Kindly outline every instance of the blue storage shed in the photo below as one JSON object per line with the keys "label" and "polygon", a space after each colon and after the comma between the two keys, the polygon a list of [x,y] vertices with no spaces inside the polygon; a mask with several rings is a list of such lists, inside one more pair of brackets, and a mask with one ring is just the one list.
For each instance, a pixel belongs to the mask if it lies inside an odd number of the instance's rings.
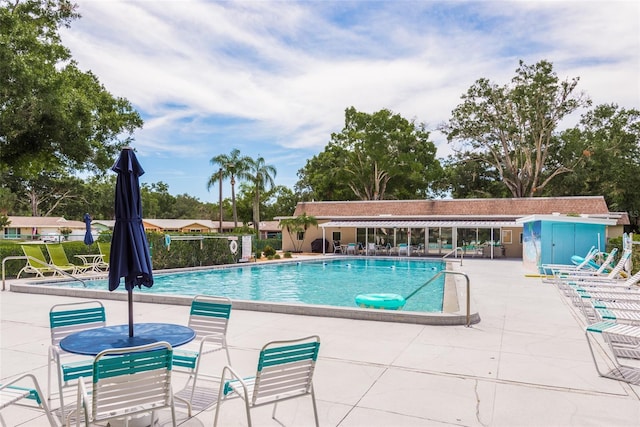
{"label": "blue storage shed", "polygon": [[572,264],[571,257],[575,255],[583,256],[593,247],[604,251],[606,240],[606,227],[616,225],[616,219],[590,218],[586,216],[553,215],[534,215],[521,218],[515,222],[523,224],[523,262],[526,269],[530,271],[541,272],[540,268],[542,264]]}

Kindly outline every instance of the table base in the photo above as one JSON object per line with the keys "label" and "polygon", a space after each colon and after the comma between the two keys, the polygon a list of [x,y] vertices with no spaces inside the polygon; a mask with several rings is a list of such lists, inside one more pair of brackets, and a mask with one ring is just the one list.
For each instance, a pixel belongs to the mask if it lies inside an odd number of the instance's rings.
{"label": "table base", "polygon": [[[129,417],[128,425],[125,418],[119,418],[111,420],[107,423],[109,427],[123,427],[127,425],[130,427],[151,427],[151,414],[140,414]],[[158,425],[158,418],[157,416],[154,425]]]}

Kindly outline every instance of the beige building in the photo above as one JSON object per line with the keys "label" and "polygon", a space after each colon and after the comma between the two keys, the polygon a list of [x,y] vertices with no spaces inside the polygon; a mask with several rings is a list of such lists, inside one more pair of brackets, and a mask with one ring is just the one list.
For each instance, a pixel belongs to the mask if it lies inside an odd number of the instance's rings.
{"label": "beige building", "polygon": [[62,231],[71,230],[67,240],[83,240],[85,235],[86,227],[85,223],[82,221],[67,220],[63,217],[39,217],[17,216],[8,216],[9,224],[2,228],[1,238],[6,239],[37,240],[51,238],[58,240],[62,240]]}
{"label": "beige building", "polygon": [[607,238],[620,236],[629,221],[626,213],[610,212],[602,196],[578,196],[573,197],[553,197],[485,199],[409,200],[314,202],[300,202],[296,207],[293,217],[304,213],[317,219],[318,227],[310,227],[305,234],[294,235],[295,245],[288,233],[283,233],[283,250],[292,250],[299,246],[303,236],[302,252],[312,252],[311,243],[317,239],[327,240],[327,251],[409,255],[441,256],[456,250],[472,256],[522,258],[522,225],[515,221],[520,218],[537,214],[581,215],[596,218],[616,219],[618,226],[608,227]]}

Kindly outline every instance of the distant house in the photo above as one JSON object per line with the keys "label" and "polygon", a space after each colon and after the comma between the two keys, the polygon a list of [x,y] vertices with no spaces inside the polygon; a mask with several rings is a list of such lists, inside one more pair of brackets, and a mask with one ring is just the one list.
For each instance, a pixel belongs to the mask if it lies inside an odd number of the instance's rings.
{"label": "distant house", "polygon": [[70,240],[83,240],[85,235],[86,227],[85,223],[81,221],[67,220],[63,217],[40,217],[18,216],[8,216],[9,224],[2,228],[1,238],[7,239],[40,240],[44,236],[48,237],[53,236],[62,236],[61,230],[70,229],[71,233],[68,238]]}
{"label": "distant house", "polygon": [[[215,233],[219,232],[219,221],[215,221],[199,219],[143,219],[143,225],[145,230],[166,233]],[[92,225],[102,230],[112,230],[115,224],[115,220],[93,220]],[[235,227],[234,221],[223,221],[222,224],[224,233],[232,232]]]}
{"label": "distant house", "polygon": [[[296,207],[293,217],[304,213],[317,219],[318,226],[307,229],[302,251],[311,252],[311,242],[317,239],[324,239],[331,243],[331,252],[339,244],[357,243],[364,253],[379,248],[396,248],[400,245],[406,245],[417,253],[428,255],[443,255],[458,247],[476,254],[488,253],[492,256],[522,257],[522,223],[515,222],[520,218],[532,215],[580,215],[595,218],[616,219],[617,226],[607,227],[608,239],[623,234],[623,226],[630,224],[627,213],[610,212],[602,196],[577,196],[573,197],[554,197],[483,199],[410,200],[301,202]],[[296,246],[287,233],[283,233],[283,250],[294,250]]]}
{"label": "distant house", "polygon": [[[282,231],[279,225],[279,221],[275,220],[276,221],[261,221],[259,229],[260,233],[260,239],[264,239],[281,238],[282,234]],[[253,227],[253,223],[251,221],[248,225],[249,227]]]}
{"label": "distant house", "polygon": [[[6,239],[39,240],[44,236],[56,235],[61,237],[61,230],[67,228],[72,230],[68,240],[83,240],[86,229],[85,222],[68,220],[62,217],[41,217],[9,216],[9,225],[3,227],[0,237]],[[144,230],[166,233],[219,233],[219,221],[192,219],[143,219]],[[115,224],[115,220],[94,220],[91,225],[92,231],[95,239],[100,232],[112,230]],[[233,221],[223,221],[223,233],[232,232],[235,227]]]}

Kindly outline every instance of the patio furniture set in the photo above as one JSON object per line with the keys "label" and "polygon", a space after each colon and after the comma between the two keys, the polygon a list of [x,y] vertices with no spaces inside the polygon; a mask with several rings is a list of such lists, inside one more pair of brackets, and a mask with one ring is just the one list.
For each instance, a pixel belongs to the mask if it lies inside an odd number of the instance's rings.
{"label": "patio furniture set", "polygon": [[18,279],[22,273],[27,273],[34,274],[39,277],[44,278],[48,273],[52,276],[68,274],[80,274],[88,272],[101,272],[108,271],[109,267],[110,245],[109,243],[98,242],[99,254],[85,254],[75,255],[75,257],[81,260],[82,264],[75,264],[70,262],[62,244],[58,243],[51,243],[45,244],[46,250],[48,254],[48,260],[45,256],[40,246],[35,244],[22,244],[21,247],[27,261],[26,265],[16,274]]}
{"label": "patio furniture set", "polygon": [[[32,400],[42,408],[52,426],[58,426],[48,402],[55,393],[59,397],[60,407],[57,414],[62,424],[80,424],[81,418],[86,425],[116,420],[135,423],[143,421],[144,425],[155,425],[156,412],[161,409],[170,409],[172,425],[176,425],[175,399],[181,401],[187,408],[188,417],[191,417],[192,403],[197,397],[196,382],[201,379],[220,381],[216,403],[214,425],[218,424],[220,408],[223,402],[237,397],[244,401],[248,425],[252,425],[251,410],[259,406],[273,405],[272,419],[275,415],[278,401],[311,396],[316,427],[319,423],[312,381],[320,343],[319,336],[314,336],[269,342],[260,350],[257,369],[254,376],[241,375],[232,367],[226,336],[232,305],[228,298],[199,295],[193,298],[187,325],[156,323],[136,323],[133,338],[127,332],[127,325],[107,326],[105,309],[101,301],[86,301],[53,305],[49,313],[51,337],[51,344],[48,353],[48,378],[47,399],[34,376],[26,374],[0,385],[0,409],[16,404],[25,404],[24,400]],[[204,374],[200,369],[205,355],[224,350],[226,362],[219,378]],[[186,394],[174,393],[172,389],[172,376],[175,372],[188,374]],[[76,403],[69,405],[64,400],[72,397],[66,389],[76,389]],[[52,394],[53,374],[56,370],[57,391]],[[30,387],[17,387],[28,380]],[[219,386],[209,385],[213,390]]]}

